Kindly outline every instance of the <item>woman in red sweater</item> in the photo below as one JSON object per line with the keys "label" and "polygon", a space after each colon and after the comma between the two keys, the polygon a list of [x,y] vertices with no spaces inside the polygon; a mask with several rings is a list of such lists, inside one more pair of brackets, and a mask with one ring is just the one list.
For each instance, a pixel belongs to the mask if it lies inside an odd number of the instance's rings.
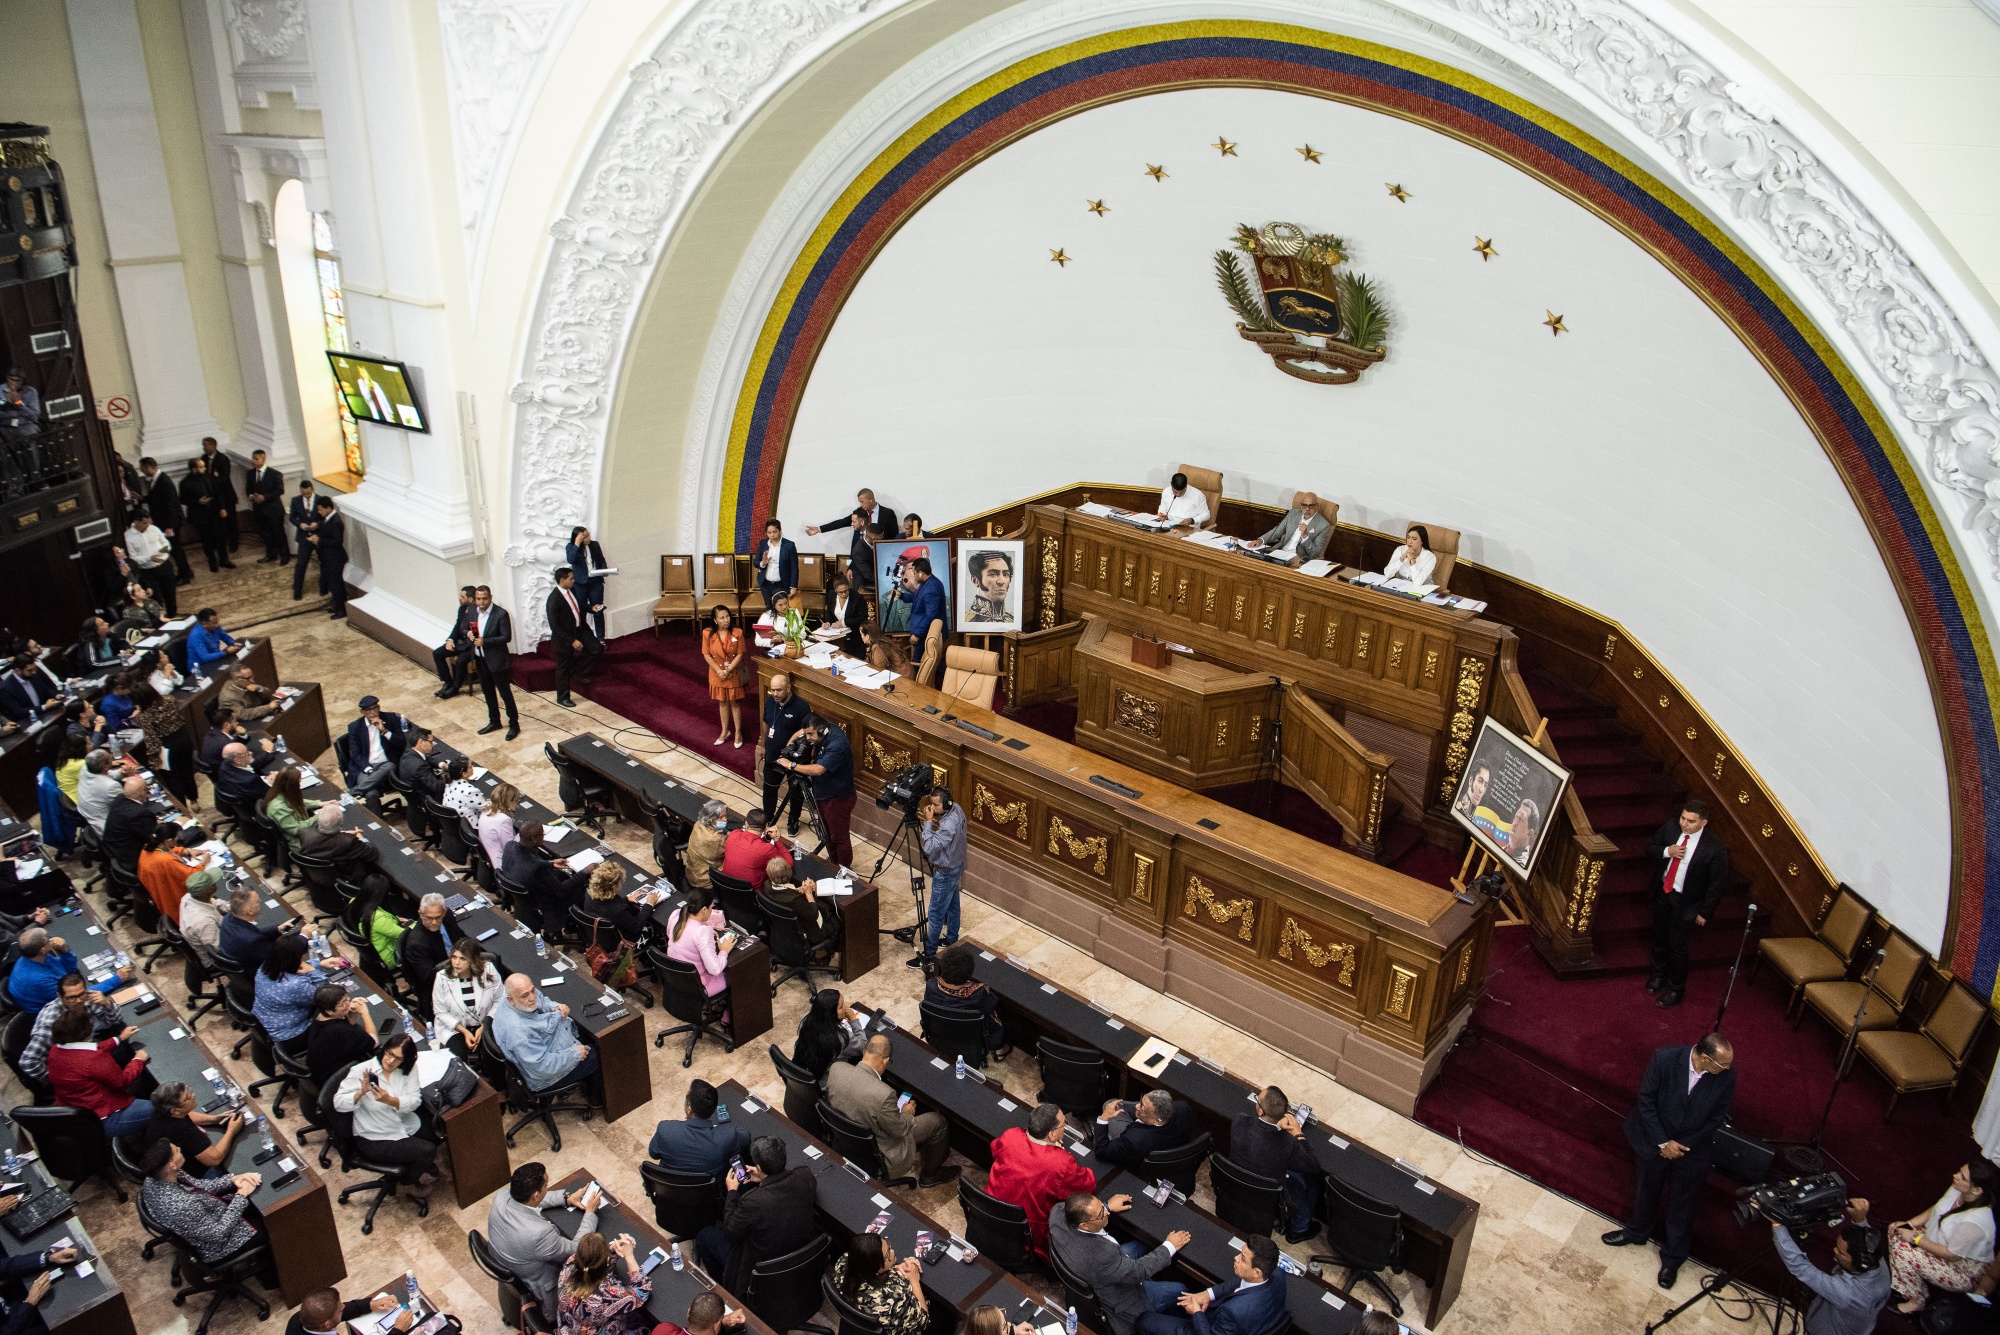
{"label": "woman in red sweater", "polygon": [[111,1054],[118,1041],[114,1038],[92,1042],[92,1019],[87,1007],[65,1012],[55,1021],[52,1033],[54,1044],[47,1056],[47,1069],[56,1104],[86,1109],[101,1117],[107,1135],[114,1138],[142,1130],[151,1119],[151,1101],[134,1099],[129,1088],[145,1069],[148,1053],[142,1049],[122,1069]]}

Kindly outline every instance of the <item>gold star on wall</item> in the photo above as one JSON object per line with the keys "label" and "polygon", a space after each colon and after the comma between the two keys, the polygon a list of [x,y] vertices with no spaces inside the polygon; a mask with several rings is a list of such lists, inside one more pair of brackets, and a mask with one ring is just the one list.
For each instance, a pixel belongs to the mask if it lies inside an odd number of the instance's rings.
{"label": "gold star on wall", "polygon": [[1109,211],[1103,199],[1087,201],[1087,211],[1101,217]]}
{"label": "gold star on wall", "polygon": [[1398,202],[1406,202],[1412,196],[1398,183],[1386,183],[1388,194]]}
{"label": "gold star on wall", "polygon": [[1066,266],[1070,259],[1063,248],[1050,249],[1050,260],[1061,266]]}
{"label": "gold star on wall", "polygon": [[1546,319],[1541,323],[1552,330],[1552,336],[1559,336],[1563,333],[1570,332],[1564,322],[1564,316],[1545,310]]}
{"label": "gold star on wall", "polygon": [[1309,163],[1319,163],[1322,156],[1321,152],[1312,148],[1309,144],[1294,150],[1301,153],[1305,161]]}
{"label": "gold star on wall", "polygon": [[1475,245],[1473,249],[1476,253],[1480,254],[1484,262],[1499,255],[1490,240],[1480,238],[1475,235]]}
{"label": "gold star on wall", "polygon": [[1144,174],[1158,181],[1165,179],[1168,174],[1162,165],[1148,164]]}
{"label": "gold star on wall", "polygon": [[1227,141],[1225,137],[1219,135],[1217,140],[1211,147],[1216,148],[1221,156],[1237,156],[1235,142]]}

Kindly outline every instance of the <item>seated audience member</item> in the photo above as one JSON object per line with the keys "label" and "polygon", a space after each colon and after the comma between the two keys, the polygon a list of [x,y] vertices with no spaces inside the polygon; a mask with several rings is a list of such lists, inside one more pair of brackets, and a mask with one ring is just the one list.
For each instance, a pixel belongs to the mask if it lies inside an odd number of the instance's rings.
{"label": "seated audience member", "polygon": [[1231,1123],[1229,1159],[1245,1171],[1285,1182],[1287,1241],[1299,1242],[1314,1232],[1313,1211],[1317,1203],[1321,1173],[1319,1162],[1305,1142],[1303,1129],[1290,1111],[1290,1101],[1280,1088],[1268,1085],[1257,1097],[1254,1111],[1239,1113]]}
{"label": "seated audience member", "polygon": [[312,995],[313,1019],[306,1033],[305,1050],[307,1064],[315,1083],[324,1086],[344,1067],[367,1061],[374,1056],[378,1045],[378,1035],[367,1005],[336,983],[321,983]]}
{"label": "seated audience member", "polygon": [[767,821],[765,812],[759,808],[754,808],[746,814],[744,827],[730,832],[727,836],[720,870],[727,876],[749,884],[753,890],[763,889],[768,865],[774,858],[791,866],[792,858],[779,841],[765,834]]}
{"label": "seated audience member", "polygon": [[102,731],[107,737],[135,727],[134,717],[139,710],[134,695],[137,685],[130,674],[121,672],[112,677],[106,693],[97,704],[102,721]]}
{"label": "seated audience member", "polygon": [[839,990],[829,989],[818,990],[801,1022],[792,1057],[793,1062],[809,1071],[823,1087],[828,1068],[838,1061],[857,1060],[867,1037],[867,1018],[846,1005]]}
{"label": "seated audience member", "polygon": [[417,1045],[408,1033],[399,1031],[381,1040],[374,1057],[351,1067],[334,1096],[335,1110],[352,1114],[354,1134],[362,1150],[371,1158],[405,1168],[405,1178],[417,1184],[419,1197],[424,1197],[438,1176],[435,1167],[438,1142],[420,1135],[422,1100],[416,1068]]}
{"label": "seated audience member", "polygon": [[544,829],[540,822],[529,821],[519,826],[515,842],[506,848],[500,875],[526,894],[533,921],[527,924],[538,930],[555,931],[568,920],[570,907],[579,901],[588,884],[589,871],[571,871],[567,860],[553,857],[544,846]]}
{"label": "seated audience member", "polygon": [[261,1175],[255,1172],[226,1177],[192,1177],[185,1169],[181,1150],[173,1141],[158,1140],[145,1151],[137,1165],[146,1178],[140,1185],[141,1198],[153,1220],[192,1247],[204,1261],[217,1262],[257,1240],[258,1231],[243,1218],[253,1192],[261,1183]]}
{"label": "seated audience member", "polygon": [[557,1280],[558,1330],[583,1335],[635,1335],[651,1329],[652,1321],[643,1309],[651,1294],[651,1282],[642,1272],[636,1258],[636,1243],[628,1233],[607,1241],[600,1232],[578,1234],[574,1249]]}
{"label": "seated audience member", "polygon": [[987,1051],[998,1060],[1012,1054],[998,1012],[998,998],[988,987],[974,980],[975,958],[971,948],[955,942],[938,952],[937,972],[927,980],[924,1000],[948,1011],[978,1014],[982,1020],[982,1035]]}
{"label": "seated audience member", "polygon": [[60,978],[57,996],[38,1011],[27,1043],[16,1063],[19,1070],[33,1080],[47,1082],[47,1054],[54,1041],[55,1022],[65,1014],[80,1013],[90,1018],[92,1040],[112,1038],[122,1041],[135,1034],[136,1028],[126,1024],[114,1005],[104,993],[90,989],[82,973],[69,973]]}
{"label": "seated audience member", "polygon": [[697,1256],[704,1268],[726,1288],[739,1289],[755,1266],[798,1250],[820,1233],[815,1214],[815,1176],[809,1163],[787,1169],[788,1153],[784,1140],[770,1135],[752,1139],[744,1156],[744,1180],[739,1184],[733,1173],[725,1177],[726,1196],[722,1221],[701,1228],[696,1241]]}
{"label": "seated audience member", "polygon": [[853,591],[853,585],[848,575],[837,571],[832,577],[825,601],[825,624],[844,628],[845,634],[836,644],[840,650],[855,657],[863,657],[867,651],[861,636],[861,628],[866,623],[868,614],[865,600]]}
{"label": "seated audience member", "polygon": [[61,744],[58,764],[55,768],[55,780],[58,788],[73,806],[78,798],[78,784],[87,755],[92,748],[92,739],[83,735],[72,735],[64,738]]}
{"label": "seated audience member", "polygon": [[301,771],[296,767],[287,766],[278,770],[270,785],[270,791],[263,804],[265,814],[284,836],[290,853],[302,851],[302,838],[311,818],[325,803],[303,797]]}
{"label": "seated audience member", "polygon": [[466,821],[476,823],[485,808],[486,795],[472,779],[473,765],[470,758],[461,755],[452,757],[445,762],[444,769],[445,786],[439,800]]}
{"label": "seated audience member", "polygon": [[445,966],[438,971],[432,988],[431,1001],[436,1029],[449,1036],[447,1045],[454,1054],[468,1061],[481,1043],[485,1026],[503,994],[503,979],[481,944],[476,939],[462,938],[455,942]]}
{"label": "seated audience member", "polygon": [[1108,1100],[1095,1126],[1094,1147],[1098,1158],[1110,1163],[1139,1164],[1152,1152],[1177,1148],[1191,1142],[1195,1133],[1193,1115],[1187,1102],[1175,1100],[1167,1091],[1155,1088],[1135,1102]]}
{"label": "seated audience member", "polygon": [[275,701],[272,691],[256,682],[253,669],[247,664],[238,664],[230,672],[217,697],[220,705],[233,711],[239,721],[246,724],[267,718],[279,712],[279,704]]}
{"label": "seated audience member", "polygon": [[[1875,1329],[1879,1316],[1893,1296],[1889,1267],[1882,1264],[1885,1243],[1882,1233],[1867,1221],[1868,1201],[1853,1197],[1848,1201],[1847,1218],[1835,1240],[1833,1256],[1837,1268],[1829,1273],[1812,1265],[1788,1230],[1773,1221],[1773,1238],[1777,1253],[1789,1272],[1816,1295],[1806,1311],[1804,1328],[1808,1335],[1865,1335]],[[1974,1313],[1985,1314],[1985,1309],[1967,1306],[1947,1329],[1955,1332],[1964,1326],[1981,1331],[1993,1329],[1990,1324],[1974,1324]]]}
{"label": "seated audience member", "polygon": [[503,866],[506,847],[517,837],[513,813],[522,801],[518,791],[510,784],[501,781],[491,791],[477,820],[480,844],[490,866],[497,869]]}
{"label": "seated audience member", "polygon": [[[395,1295],[388,1293],[343,1302],[337,1289],[325,1288],[308,1293],[286,1326],[284,1335],[341,1335],[348,1325],[372,1313],[384,1313],[396,1310],[401,1304]],[[414,1313],[404,1310],[387,1329],[399,1332],[408,1331],[414,1323]]]}
{"label": "seated audience member", "polygon": [[159,817],[150,804],[150,794],[146,778],[133,773],[124,779],[120,795],[112,801],[106,812],[101,843],[107,858],[114,864],[136,876],[139,857]]}
{"label": "seated audience member", "polygon": [[1193,1240],[1189,1231],[1172,1231],[1159,1246],[1149,1251],[1136,1242],[1118,1243],[1106,1229],[1112,1215],[1132,1209],[1132,1196],[1118,1193],[1105,1202],[1086,1190],[1051,1208],[1046,1225],[1049,1249],[1070,1271],[1089,1285],[1113,1335],[1132,1335],[1141,1316],[1154,1309],[1154,1298],[1166,1303],[1183,1286],[1158,1284],[1152,1278],[1168,1267],[1175,1253]]}
{"label": "seated audience member", "polygon": [[88,677],[105,666],[118,660],[120,646],[112,631],[111,624],[99,616],[93,615],[83,620],[78,639],[68,652],[69,664],[72,674],[78,677]]}
{"label": "seated audience member", "polygon": [[233,741],[241,740],[248,733],[236,721],[234,711],[218,708],[211,712],[209,730],[203,735],[199,750],[200,764],[211,772],[220,771],[223,749]]}
{"label": "seated audience member", "polygon": [[1958,1168],[1949,1187],[1929,1211],[1888,1225],[1887,1254],[1894,1292],[1902,1300],[1897,1310],[1907,1315],[1925,1307],[1931,1287],[1955,1293],[1971,1291],[1985,1267],[1995,1259],[1994,1191],[2000,1190],[2000,1168],[1982,1157]]}
{"label": "seated audience member", "polygon": [[111,804],[122,795],[126,774],[108,749],[96,749],[87,754],[82,772],[78,776],[77,808],[79,814],[94,831],[102,835]]}
{"label": "seated audience member", "polygon": [[[64,976],[81,972],[79,960],[68,948],[64,938],[51,936],[46,927],[30,926],[20,932],[15,942],[20,954],[7,980],[7,991],[19,1008],[26,1011],[37,1011],[58,997],[60,981]],[[134,970],[129,964],[119,969],[109,978],[94,985],[94,990],[108,994],[118,990],[132,980]]]}
{"label": "seated audience member", "polygon": [[409,730],[403,752],[396,764],[396,783],[409,794],[408,815],[411,832],[419,834],[428,833],[430,818],[424,803],[440,801],[443,795],[444,779],[434,758],[437,743],[433,733],[427,728],[412,726]]}
{"label": "seated audience member", "polygon": [[[227,1110],[212,1115],[197,1110],[195,1093],[184,1084],[173,1082],[160,1085],[150,1096],[151,1114],[147,1124],[133,1139],[141,1149],[163,1140],[179,1147],[187,1173],[212,1178],[229,1176],[227,1165],[236,1140],[248,1123],[242,1112]],[[211,1143],[208,1132],[213,1127],[220,1137]]]}
{"label": "seated audience member", "polygon": [[382,870],[380,852],[367,841],[361,830],[343,828],[343,810],[336,802],[327,802],[314,812],[309,826],[301,831],[299,848],[306,855],[331,863],[338,878],[358,883],[361,887],[360,899],[379,901],[389,893],[391,886]]}
{"label": "seated audience member", "polygon": [[251,753],[247,746],[239,742],[231,742],[222,749],[222,762],[215,780],[216,792],[221,799],[244,806],[252,806],[262,801],[268,791],[268,781],[253,768]]}
{"label": "seated audience member", "polygon": [[929,1324],[928,1301],[922,1289],[922,1262],[913,1256],[897,1262],[892,1248],[882,1236],[866,1232],[854,1235],[841,1255],[835,1261],[831,1278],[842,1299],[875,1321],[884,1335],[923,1335]]}
{"label": "seated audience member", "polygon": [[647,1153],[669,1171],[693,1175],[716,1176],[749,1147],[750,1135],[739,1126],[715,1121],[719,1095],[713,1085],[698,1078],[691,1082],[685,1101],[683,1121],[663,1120],[658,1123]]}
{"label": "seated audience member", "polygon": [[433,975],[445,964],[455,943],[463,938],[451,922],[444,897],[435,891],[422,896],[419,902],[417,920],[402,937],[399,947],[400,968],[404,977],[416,991],[424,1011],[429,1009],[428,995],[432,986]]}
{"label": "seated audience member", "polygon": [[228,917],[224,919],[218,934],[218,949],[224,958],[246,971],[254,970],[263,964],[272,946],[283,932],[278,925],[260,926],[256,921],[261,905],[261,894],[256,888],[241,884],[231,892]]}
{"label": "seated audience member", "polygon": [[1205,493],[1190,486],[1188,476],[1182,472],[1176,472],[1162,491],[1156,511],[1158,517],[1177,523],[1190,523],[1196,528],[1203,528],[1209,523],[1210,515]]}
{"label": "seated audience member", "polygon": [[380,793],[391,787],[397,764],[403,754],[408,725],[400,715],[380,709],[378,696],[366,695],[359,700],[360,717],[350,722],[345,733],[347,741],[343,777],[346,789],[380,816]]}
{"label": "seated audience member", "polygon": [[514,1063],[531,1089],[540,1091],[579,1076],[591,1078],[593,1099],[601,1101],[597,1088],[598,1057],[595,1048],[582,1042],[574,1023],[569,1018],[569,1008],[539,995],[532,980],[526,974],[510,974],[505,981],[503,1001],[495,1007],[490,1023],[490,1037],[502,1055]]}
{"label": "seated audience member", "polygon": [[201,608],[196,615],[197,624],[189,631],[186,642],[187,661],[191,672],[208,676],[213,666],[228,658],[240,643],[222,627],[217,612],[212,608]]}
{"label": "seated audience member", "polygon": [[1279,1248],[1269,1236],[1250,1236],[1234,1255],[1232,1279],[1191,1294],[1177,1283],[1147,1284],[1145,1293],[1150,1309],[1138,1322],[1137,1335],[1258,1335],[1277,1324],[1286,1309],[1286,1277],[1278,1266]]}
{"label": "seated audience member", "polygon": [[722,802],[711,800],[701,808],[682,858],[685,883],[690,889],[711,890],[710,873],[720,867],[726,846],[728,827],[727,809]]}
{"label": "seated audience member", "polygon": [[922,1188],[938,1186],[956,1179],[962,1170],[945,1162],[949,1153],[948,1124],[938,1112],[917,1112],[913,1101],[899,1104],[896,1094],[882,1078],[890,1061],[890,1041],[880,1033],[869,1038],[857,1064],[834,1063],[826,1076],[827,1102],[838,1112],[871,1129],[890,1181],[915,1177]]}
{"label": "seated audience member", "polygon": [[715,997],[728,991],[727,958],[737,939],[733,932],[716,933],[726,923],[721,910],[712,905],[706,892],[692,890],[686,903],[672,911],[668,920],[666,953],[671,958],[694,966],[708,996]]}
{"label": "seated audience member", "polygon": [[1048,1254],[1048,1222],[1052,1207],[1076,1193],[1095,1190],[1096,1175],[1063,1145],[1065,1118],[1060,1108],[1051,1103],[1039,1103],[1030,1111],[1027,1127],[1011,1127],[991,1142],[992,1165],[985,1191],[995,1198],[1025,1209],[1033,1251],[1046,1260]]}
{"label": "seated audience member", "polygon": [[624,891],[625,871],[621,865],[607,860],[591,869],[581,907],[587,913],[609,924],[618,939],[600,934],[595,944],[613,955],[619,954],[621,943],[635,945],[645,936],[649,914],[637,903],[625,897]]}
{"label": "seated audience member", "polygon": [[497,1258],[517,1276],[541,1308],[544,1320],[551,1328],[557,1320],[556,1281],[573,1248],[570,1240],[541,1213],[567,1205],[582,1212],[575,1236],[582,1237],[597,1232],[596,1208],[603,1201],[593,1183],[568,1193],[548,1189],[547,1169],[539,1162],[531,1162],[513,1170],[508,1191],[497,1195],[489,1208],[486,1237]]}
{"label": "seated audience member", "polygon": [[92,1016],[85,1010],[65,1011],[55,1020],[52,1036],[54,1043],[47,1055],[48,1080],[58,1105],[86,1109],[102,1119],[107,1136],[120,1137],[145,1128],[151,1118],[151,1103],[135,1099],[130,1089],[146,1069],[149,1054],[143,1047],[122,1067],[113,1055],[117,1038],[93,1039]]}
{"label": "seated audience member", "polygon": [[296,933],[286,933],[272,944],[254,979],[254,1014],[274,1043],[290,1055],[303,1055],[315,1011],[315,998],[322,978],[318,968],[310,958],[307,939]]}
{"label": "seated audience member", "polygon": [[[139,879],[160,914],[179,925],[179,908],[191,875],[209,866],[210,854],[196,847],[208,837],[198,826],[185,831],[174,825],[164,824],[155,828],[139,861]],[[183,839],[192,839],[193,845],[183,843]]]}
{"label": "seated audience member", "polygon": [[663,1321],[653,1329],[652,1335],[718,1335],[725,1327],[734,1329],[746,1324],[747,1318],[743,1309],[729,1310],[712,1289],[697,1294],[690,1300],[684,1325]]}
{"label": "seated audience member", "polygon": [[772,858],[766,865],[762,894],[780,907],[789,910],[797,920],[809,947],[819,956],[825,957],[832,949],[838,923],[831,904],[822,905],[818,899],[816,883],[810,878],[794,883],[794,865],[782,858]]}
{"label": "seated audience member", "polygon": [[215,893],[219,877],[217,870],[212,867],[194,874],[187,882],[186,893],[180,904],[179,928],[183,937],[191,946],[204,971],[215,966],[221,928],[225,915],[215,902]]}
{"label": "seated audience member", "polygon": [[0,715],[13,723],[24,725],[32,722],[61,699],[61,687],[32,653],[16,653],[5,676],[0,676]]}

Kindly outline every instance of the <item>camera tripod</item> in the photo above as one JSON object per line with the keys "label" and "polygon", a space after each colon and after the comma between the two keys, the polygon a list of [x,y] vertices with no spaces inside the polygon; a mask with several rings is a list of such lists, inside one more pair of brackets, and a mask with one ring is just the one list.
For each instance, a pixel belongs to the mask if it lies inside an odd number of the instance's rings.
{"label": "camera tripod", "polygon": [[798,795],[800,807],[800,820],[818,839],[811,851],[817,857],[829,846],[829,835],[809,779],[803,779],[788,769],[786,773],[785,786],[768,817],[774,833],[779,812],[789,805],[794,794]]}
{"label": "camera tripod", "polygon": [[[1763,1247],[1726,1270],[1707,1275],[1699,1284],[1695,1294],[1644,1327],[1644,1335],[1653,1335],[1704,1299],[1715,1298],[1719,1302],[1723,1300],[1717,1296],[1723,1288],[1737,1284],[1739,1275],[1776,1251],[1776,1238],[1774,1233]],[[1773,1335],[1785,1335],[1782,1325],[1787,1305],[1795,1307],[1795,1322],[1803,1316],[1803,1309],[1788,1298],[1793,1281],[1786,1271],[1772,1296],[1771,1327]],[[1756,1300],[1746,1288],[1743,1300],[1754,1304]]]}
{"label": "camera tripod", "polygon": [[928,915],[928,902],[925,877],[920,868],[929,866],[915,835],[918,822],[913,810],[905,810],[896,831],[887,842],[870,875],[871,880],[878,878],[892,855],[901,855],[909,871],[911,892],[916,916],[914,925],[907,928],[881,929],[881,934],[889,935],[902,942],[914,945],[923,931]]}

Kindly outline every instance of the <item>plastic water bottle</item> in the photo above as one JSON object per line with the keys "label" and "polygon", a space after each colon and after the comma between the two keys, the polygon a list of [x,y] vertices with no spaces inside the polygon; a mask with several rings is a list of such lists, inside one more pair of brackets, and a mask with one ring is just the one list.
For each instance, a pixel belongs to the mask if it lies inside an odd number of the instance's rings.
{"label": "plastic water bottle", "polygon": [[961,1054],[956,1057],[955,1072],[955,1078],[962,1081],[966,1075],[966,1064],[963,1055]]}
{"label": "plastic water bottle", "polygon": [[217,1099],[227,1099],[228,1087],[226,1082],[219,1072],[211,1078],[212,1087]]}
{"label": "plastic water bottle", "polygon": [[680,1242],[676,1241],[670,1247],[670,1263],[674,1271],[679,1272],[683,1271],[685,1263]]}
{"label": "plastic water bottle", "polygon": [[258,1130],[260,1149],[266,1155],[275,1153],[277,1147],[267,1118],[261,1115],[258,1118]]}
{"label": "plastic water bottle", "polygon": [[21,1163],[15,1144],[10,1140],[5,1151],[4,1166],[7,1176],[11,1179],[19,1175]]}
{"label": "plastic water bottle", "polygon": [[285,738],[281,735],[275,738],[275,750],[280,754],[286,754],[288,750]]}
{"label": "plastic water bottle", "polygon": [[1067,1308],[1064,1324],[1066,1335],[1077,1335],[1078,1319],[1076,1308],[1072,1305]]}
{"label": "plastic water bottle", "polygon": [[543,934],[538,932],[535,937],[535,947],[538,958],[546,959],[548,954],[546,943]]}
{"label": "plastic water bottle", "polygon": [[419,1289],[413,1270],[406,1270],[405,1276],[406,1298],[406,1304],[413,1314],[417,1309]]}

